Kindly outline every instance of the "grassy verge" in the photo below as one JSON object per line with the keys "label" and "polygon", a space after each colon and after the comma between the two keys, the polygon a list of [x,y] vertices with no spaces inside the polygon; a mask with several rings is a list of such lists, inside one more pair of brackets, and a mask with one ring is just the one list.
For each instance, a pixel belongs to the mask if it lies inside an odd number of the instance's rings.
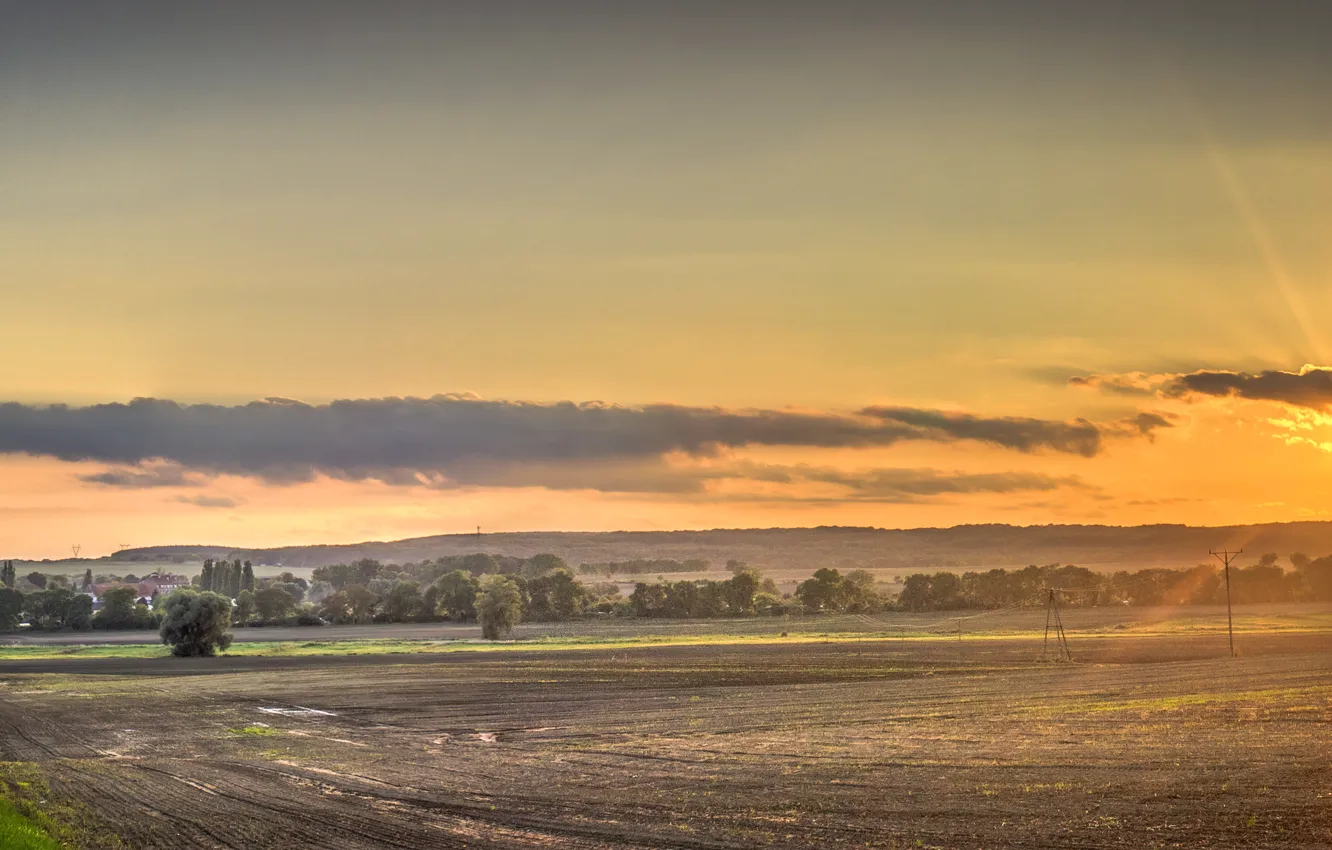
{"label": "grassy verge", "polygon": [[[752,619],[698,624],[699,632],[544,636],[496,642],[461,638],[437,639],[361,638],[319,641],[319,630],[311,627],[309,640],[235,642],[225,654],[230,657],[290,657],[440,653],[631,649],[636,647],[753,645],[803,643],[853,643],[865,641],[930,642],[955,639],[952,622],[943,618],[927,627],[905,623],[900,626],[867,617],[864,630],[834,631],[816,621],[789,624],[790,632],[725,632],[728,625],[755,623]],[[1225,634],[1225,620],[1184,617],[1168,620],[1074,626],[1068,622],[1074,616],[1064,613],[1069,639],[1168,637],[1186,635]],[[0,660],[78,658],[154,658],[170,656],[169,650],[146,635],[144,643],[69,645],[0,645]],[[1318,615],[1293,618],[1236,617],[1235,634],[1300,634],[1332,631],[1332,617]],[[1041,640],[1044,631],[961,614],[962,637],[967,641]]]}
{"label": "grassy verge", "polygon": [[9,850],[60,850],[61,845],[5,799],[0,798],[0,846]]}
{"label": "grassy verge", "polygon": [[64,800],[53,794],[36,764],[29,762],[0,762],[0,848],[7,850],[56,850],[73,847],[101,850],[124,850],[124,846],[118,837],[76,801]]}

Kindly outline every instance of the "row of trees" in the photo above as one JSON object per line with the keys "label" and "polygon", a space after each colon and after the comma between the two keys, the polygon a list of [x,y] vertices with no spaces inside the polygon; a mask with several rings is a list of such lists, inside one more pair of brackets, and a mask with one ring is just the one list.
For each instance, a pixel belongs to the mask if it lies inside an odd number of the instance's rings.
{"label": "row of trees", "polygon": [[[1224,576],[1221,569],[1207,564],[1188,569],[1147,569],[1106,574],[1071,565],[1029,566],[1020,570],[993,569],[985,572],[914,574],[905,577],[896,607],[911,611],[1003,608],[1036,599],[1052,587],[1061,590],[1061,602],[1074,606],[1130,605],[1134,606],[1220,604],[1226,601]],[[1332,555],[1312,560],[1297,553],[1290,558],[1295,569],[1287,571],[1278,565],[1276,554],[1264,554],[1256,565],[1230,568],[1231,599],[1235,604],[1277,602],[1332,602]]]}
{"label": "row of trees", "polygon": [[235,600],[243,590],[253,592],[255,585],[255,577],[251,562],[238,560],[230,562],[224,560],[214,561],[210,559],[204,561],[201,573],[194,582],[201,590],[214,592]]}

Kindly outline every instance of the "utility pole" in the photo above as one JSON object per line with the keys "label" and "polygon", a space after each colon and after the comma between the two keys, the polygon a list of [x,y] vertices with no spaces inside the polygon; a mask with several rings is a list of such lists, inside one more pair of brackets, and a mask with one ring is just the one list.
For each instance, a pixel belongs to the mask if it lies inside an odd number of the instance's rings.
{"label": "utility pole", "polygon": [[1233,552],[1224,549],[1220,552],[1211,549],[1208,553],[1223,563],[1227,601],[1228,630],[1230,650],[1230,654],[1232,658],[1236,657],[1233,638],[1233,619],[1230,586],[1229,566],[1232,560],[1243,552],[1242,548]]}
{"label": "utility pole", "polygon": [[1049,648],[1049,642],[1052,620],[1055,628],[1056,639],[1059,645],[1059,660],[1071,661],[1071,653],[1069,649],[1058,606],[1058,600],[1055,589],[1049,587],[1048,591],[1043,658],[1048,658]]}

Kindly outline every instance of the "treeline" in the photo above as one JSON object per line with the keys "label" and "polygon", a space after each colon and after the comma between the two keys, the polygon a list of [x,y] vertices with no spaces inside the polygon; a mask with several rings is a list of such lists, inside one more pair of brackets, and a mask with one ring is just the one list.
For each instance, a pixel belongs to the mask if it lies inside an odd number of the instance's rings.
{"label": "treeline", "polygon": [[[542,622],[602,617],[681,618],[697,619],[808,614],[987,609],[1038,603],[1051,587],[1059,590],[1061,602],[1068,606],[1217,604],[1226,601],[1221,570],[1207,565],[1182,570],[1150,569],[1103,574],[1072,565],[1031,566],[1017,570],[917,573],[906,576],[899,594],[893,595],[868,572],[821,568],[787,595],[757,570],[738,561],[729,562],[732,576],[724,580],[685,579],[636,583],[628,596],[613,582],[582,582],[561,558],[547,553],[519,559],[480,553],[391,566],[370,559],[316,568],[310,581],[287,572],[271,577],[256,578],[250,565],[241,561],[207,561],[193,584],[231,599],[231,621],[236,626],[302,625],[425,622],[480,622],[488,635],[501,635],[519,621]],[[106,589],[96,614],[90,596],[73,590],[67,581],[19,579],[7,563],[0,567],[0,629],[13,629],[25,620],[35,629],[157,628],[166,599],[139,600],[133,586]],[[1231,592],[1235,603],[1332,601],[1332,556],[1314,559],[1292,555],[1293,570],[1282,570],[1275,555],[1265,555],[1254,565],[1231,569]],[[43,589],[20,592],[14,585]]]}
{"label": "treeline", "polygon": [[485,622],[480,609],[484,601],[511,594],[514,604],[513,621],[550,622],[595,617],[701,618],[780,615],[803,613],[884,610],[892,600],[878,589],[870,572],[856,571],[844,576],[835,569],[821,569],[789,595],[782,595],[772,581],[739,561],[731,561],[732,578],[718,581],[694,579],[637,584],[627,597],[614,582],[581,582],[562,559],[546,553],[526,559],[498,558],[488,555],[453,556],[414,564],[388,565],[369,559],[314,569],[310,583],[286,574],[275,579],[261,579],[254,594],[242,590],[235,609],[235,624],[252,626],[324,622],[342,624],[409,622]]}
{"label": "treeline", "polygon": [[64,587],[55,587],[24,594],[8,586],[0,587],[0,631],[10,631],[26,620],[32,628],[46,631],[104,629],[156,629],[160,623],[160,614],[138,600],[135,587],[110,588],[103,597],[101,609],[94,613],[92,596]]}
{"label": "treeline", "polygon": [[[907,611],[990,609],[1016,605],[1038,599],[1051,588],[1059,589],[1061,604],[1079,607],[1115,605],[1143,606],[1224,604],[1227,598],[1223,569],[1206,564],[1187,569],[1147,569],[1106,574],[1071,565],[1029,566],[1019,570],[995,569],[983,572],[916,574],[906,576],[896,606]],[[1252,566],[1230,568],[1230,597],[1235,604],[1332,601],[1332,555],[1312,560],[1298,552],[1290,557],[1295,569],[1287,571],[1277,564],[1278,555],[1268,553]]]}

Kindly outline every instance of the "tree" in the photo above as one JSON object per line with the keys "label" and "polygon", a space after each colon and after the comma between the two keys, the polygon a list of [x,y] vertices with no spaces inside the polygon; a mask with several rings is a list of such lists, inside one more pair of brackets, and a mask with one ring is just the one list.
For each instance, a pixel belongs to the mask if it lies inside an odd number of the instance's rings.
{"label": "tree", "polygon": [[206,559],[203,563],[200,576],[197,583],[201,590],[206,591],[212,591],[214,579],[214,563],[212,559]]}
{"label": "tree", "polygon": [[567,565],[563,559],[556,555],[548,553],[540,553],[524,561],[520,573],[525,577],[534,578],[546,575],[557,570],[567,570]]}
{"label": "tree", "polygon": [[285,592],[291,597],[294,604],[298,604],[304,600],[305,592],[305,588],[294,582],[284,582],[275,582],[269,587],[280,589]]}
{"label": "tree", "polygon": [[845,574],[845,602],[848,609],[854,612],[866,612],[876,610],[880,602],[880,596],[876,588],[875,576],[867,570],[858,569]]}
{"label": "tree", "polygon": [[6,588],[14,588],[16,580],[15,568],[12,561],[5,561],[0,567],[0,585]]}
{"label": "tree", "polygon": [[527,611],[531,620],[568,620],[581,615],[588,601],[588,593],[568,569],[557,569],[548,574],[526,581],[526,588],[528,599]]}
{"label": "tree", "polygon": [[88,568],[85,573],[81,587],[85,591],[91,590],[93,583],[93,576],[91,568]]}
{"label": "tree", "polygon": [[271,586],[253,594],[253,602],[262,620],[269,621],[277,620],[285,616],[293,610],[296,604],[291,594],[286,591],[283,586]]}
{"label": "tree", "polygon": [[247,560],[243,565],[242,573],[241,590],[253,592],[254,590],[255,578],[251,562]]}
{"label": "tree", "polygon": [[841,610],[845,593],[845,579],[838,570],[831,568],[819,568],[811,578],[798,585],[795,594],[807,610],[812,612]]}
{"label": "tree", "polygon": [[374,615],[374,610],[381,599],[378,595],[363,585],[354,584],[349,586],[342,591],[353,622],[358,623],[367,623],[371,621]]}
{"label": "tree", "polygon": [[319,615],[324,619],[334,624],[345,624],[353,621],[353,614],[350,603],[344,591],[337,591],[324,599]]}
{"label": "tree", "polygon": [[254,593],[248,589],[242,589],[237,598],[232,619],[234,625],[245,626],[249,624],[256,612]]}
{"label": "tree", "polygon": [[22,620],[22,615],[24,607],[24,597],[20,592],[8,586],[0,587],[0,631],[9,631],[15,629]]}
{"label": "tree", "polygon": [[379,576],[383,569],[383,565],[374,559],[364,558],[355,562],[351,565],[358,583],[364,585],[368,584],[371,580]]}
{"label": "tree", "polygon": [[498,560],[492,555],[488,553],[477,553],[464,556],[461,562],[463,569],[475,576],[487,574],[495,574],[500,572],[500,566]]}
{"label": "tree", "polygon": [[496,575],[482,576],[476,604],[477,616],[482,628],[483,636],[489,640],[498,640],[508,635],[520,620],[522,608],[522,596],[517,584],[507,577]]}
{"label": "tree", "polygon": [[137,588],[130,586],[121,586],[107,589],[101,597],[102,607],[93,617],[93,627],[101,629],[127,629],[135,627],[135,605],[137,597]]}
{"label": "tree", "polygon": [[53,631],[67,628],[80,630],[90,628],[90,619],[92,604],[91,596],[77,594],[67,588],[54,588],[29,594],[24,601],[24,608],[29,617],[29,622],[36,628]]}
{"label": "tree", "polygon": [[63,591],[70,595],[66,606],[63,627],[78,631],[91,629],[91,619],[93,612],[92,598],[85,594]]}
{"label": "tree", "polygon": [[755,613],[755,598],[762,584],[762,578],[758,570],[746,566],[743,562],[732,561],[727,563],[733,570],[733,577],[725,583],[725,596],[728,613],[734,616],[745,616]]}
{"label": "tree", "polygon": [[312,572],[312,578],[316,581],[326,581],[335,589],[340,590],[356,580],[356,570],[351,564],[336,564],[316,568]]}
{"label": "tree", "polygon": [[230,624],[232,612],[231,600],[218,594],[181,588],[172,593],[165,604],[165,616],[160,631],[163,644],[171,645],[173,655],[180,657],[212,657],[219,649],[225,651],[231,644]]}
{"label": "tree", "polygon": [[422,595],[422,599],[421,610],[418,619],[422,622],[431,622],[437,620],[439,617],[438,611],[439,607],[439,588],[433,583],[428,585]]}
{"label": "tree", "polygon": [[45,589],[47,586],[47,576],[35,571],[25,577],[30,584],[40,589]]}
{"label": "tree", "polygon": [[433,586],[437,589],[437,605],[447,618],[454,621],[469,621],[476,618],[475,602],[479,587],[478,581],[468,572],[460,569],[439,577]]}
{"label": "tree", "polygon": [[384,612],[390,622],[410,622],[419,616],[423,603],[419,583],[409,581],[396,583],[384,599]]}
{"label": "tree", "polygon": [[635,588],[630,596],[629,601],[637,617],[659,617],[665,615],[666,589],[664,585],[644,583],[635,583]]}
{"label": "tree", "polygon": [[223,585],[221,592],[230,598],[238,597],[241,587],[242,573],[242,564],[240,559],[230,563],[223,561]]}

